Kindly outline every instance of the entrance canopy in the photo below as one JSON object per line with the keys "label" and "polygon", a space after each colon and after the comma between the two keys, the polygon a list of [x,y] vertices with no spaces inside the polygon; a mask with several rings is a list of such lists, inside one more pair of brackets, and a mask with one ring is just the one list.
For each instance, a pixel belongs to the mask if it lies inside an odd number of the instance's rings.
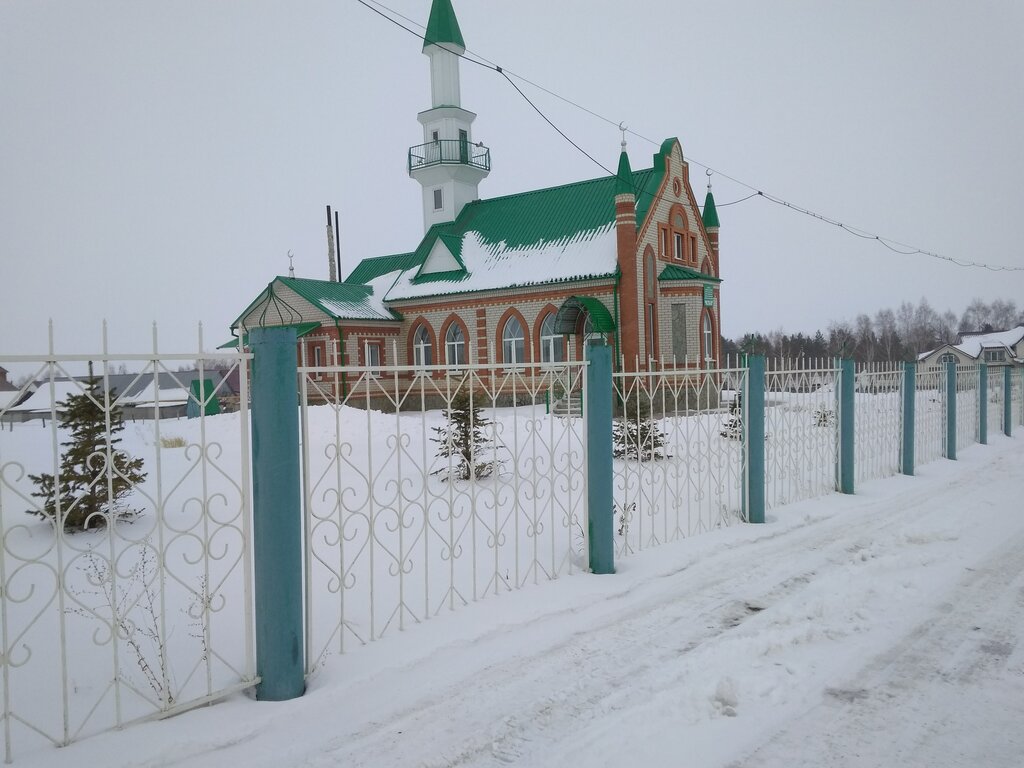
{"label": "entrance canopy", "polygon": [[606,307],[596,298],[584,296],[572,296],[565,300],[557,312],[555,319],[555,334],[575,334],[579,325],[580,316],[589,314],[593,331],[597,333],[609,333],[615,331],[615,323]]}

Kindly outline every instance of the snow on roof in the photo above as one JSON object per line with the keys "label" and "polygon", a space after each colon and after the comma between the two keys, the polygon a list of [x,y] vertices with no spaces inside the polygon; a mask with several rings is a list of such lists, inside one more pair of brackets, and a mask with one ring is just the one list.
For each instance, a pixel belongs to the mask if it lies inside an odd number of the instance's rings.
{"label": "snow on roof", "polygon": [[404,271],[384,297],[384,301],[390,301],[472,291],[492,290],[614,275],[616,268],[616,237],[614,221],[594,229],[577,233],[565,239],[538,242],[528,246],[509,247],[506,242],[492,243],[485,241],[480,232],[468,230],[463,237],[460,257],[465,266],[465,275],[449,274],[432,280],[429,274],[416,279],[417,268]]}
{"label": "snow on roof", "polygon": [[189,395],[188,391],[179,387],[159,388],[151,381],[144,389],[132,395],[128,395],[119,399],[119,405],[153,405],[156,401],[158,390],[160,405],[179,405],[187,402]]}
{"label": "snow on roof", "polygon": [[956,345],[956,348],[968,355],[975,358],[979,357],[983,349],[1005,347],[1012,348],[1024,338],[1024,325],[1016,328],[998,332],[973,334],[965,336],[961,344]]}
{"label": "snow on roof", "polygon": [[395,281],[400,272],[392,272],[377,277],[365,284],[373,290],[356,302],[339,302],[326,297],[320,298],[319,302],[324,309],[342,319],[394,320],[395,316],[385,305],[383,300],[387,291]]}
{"label": "snow on roof", "polygon": [[48,412],[53,410],[52,403],[62,403],[69,395],[82,394],[84,390],[84,384],[73,381],[58,381],[53,383],[54,393],[52,401],[49,381],[41,383],[35,392],[21,404],[10,409],[11,411],[24,412]]}

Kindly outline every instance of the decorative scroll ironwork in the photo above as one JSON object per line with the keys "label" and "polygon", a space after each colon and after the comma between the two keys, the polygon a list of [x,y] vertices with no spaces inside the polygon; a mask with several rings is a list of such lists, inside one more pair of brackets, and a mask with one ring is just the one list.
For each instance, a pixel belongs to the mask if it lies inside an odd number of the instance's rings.
{"label": "decorative scroll ironwork", "polygon": [[747,369],[737,367],[718,369],[685,368],[613,375],[616,418],[614,429],[614,472],[616,555],[622,557],[644,549],[726,525],[742,519],[742,494],[746,456],[743,439],[741,399],[746,383]]}
{"label": "decorative scroll ironwork", "polygon": [[957,364],[956,369],[956,441],[958,450],[963,449],[979,441],[980,435],[980,414],[979,399],[982,395],[979,390],[980,377],[978,364]]}
{"label": "decorative scroll ironwork", "polygon": [[902,440],[902,420],[904,375],[902,363],[875,363],[860,366],[855,375],[855,469],[857,482],[896,475],[900,470],[900,456]]}
{"label": "decorative scroll ironwork", "polygon": [[[152,354],[116,355],[108,353],[105,327],[102,351],[94,355],[57,355],[51,341],[48,355],[0,358],[0,363],[32,364],[29,380],[40,384],[39,395],[48,405],[31,420],[15,422],[15,405],[0,408],[0,461],[0,673],[3,685],[0,718],[5,759],[46,744],[65,745],[82,736],[194,707],[254,683],[250,596],[247,355],[242,354],[158,353],[154,328]],[[83,532],[71,533],[58,523],[27,515],[43,508],[30,476],[50,472],[60,483],[61,459],[70,436],[60,425],[65,395],[88,393],[79,376],[86,361],[101,384],[92,402],[108,425],[99,449],[88,458],[92,485],[106,490],[104,509]],[[112,493],[118,466],[111,427],[130,389],[152,377],[153,418],[127,424],[117,448],[143,460],[146,477],[121,498]],[[211,392],[200,386],[202,404],[177,366],[194,363],[201,382],[212,360],[239,381],[239,413],[206,416],[210,401],[227,395],[225,375]],[[189,420],[164,416],[168,385],[184,403],[191,398],[198,417]],[[118,392],[111,380],[120,363],[138,369]],[[113,509],[130,510],[130,521],[117,522]]]}
{"label": "decorative scroll ironwork", "polygon": [[[307,532],[307,668],[311,671],[330,653],[344,652],[352,642],[365,643],[468,603],[586,568],[585,449],[582,418],[558,415],[561,405],[583,393],[585,363],[542,366],[464,365],[454,372],[443,367],[300,367],[304,490]],[[460,408],[474,437],[461,445],[445,414]]]}
{"label": "decorative scroll ironwork", "polygon": [[941,366],[919,366],[916,372],[915,411],[914,428],[915,464],[921,465],[943,458],[946,439],[946,370]]}
{"label": "decorative scroll ironwork", "polygon": [[766,455],[765,466],[766,502],[769,508],[833,492],[836,488],[836,466],[838,451],[838,402],[839,368],[834,360],[797,359],[791,360],[767,361],[765,379],[765,407]]}

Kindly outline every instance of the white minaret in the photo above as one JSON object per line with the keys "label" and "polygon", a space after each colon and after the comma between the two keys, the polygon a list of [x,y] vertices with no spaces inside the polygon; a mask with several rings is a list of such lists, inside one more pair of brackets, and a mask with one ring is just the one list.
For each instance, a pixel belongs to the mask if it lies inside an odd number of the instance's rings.
{"label": "white minaret", "polygon": [[459,75],[459,55],[465,52],[464,41],[450,0],[433,0],[426,32],[423,51],[430,59],[432,107],[417,116],[423,128],[423,144],[409,148],[408,172],[422,187],[424,232],[435,224],[453,221],[468,202],[478,199],[478,184],[490,171],[489,149],[472,142],[471,125],[477,115],[461,107]]}

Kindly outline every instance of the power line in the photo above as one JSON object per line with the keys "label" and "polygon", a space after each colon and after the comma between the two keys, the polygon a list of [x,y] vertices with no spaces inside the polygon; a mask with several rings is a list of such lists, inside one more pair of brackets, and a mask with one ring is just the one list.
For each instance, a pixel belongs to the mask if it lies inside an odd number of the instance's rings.
{"label": "power line", "polygon": [[[781,206],[831,225],[859,238],[876,241],[891,251],[903,255],[922,255],[963,267],[983,268],[991,271],[1024,272],[1024,267],[997,265],[958,259],[914,246],[857,227],[853,227],[833,218],[767,193],[745,182],[704,163],[691,156],[686,156],[688,161],[750,190],[751,194],[738,200],[715,205],[721,207],[738,204],[755,197],[759,197]],[[494,71],[501,75],[546,123],[578,151],[609,175],[616,175],[585,150],[556,125],[513,81],[513,77],[596,118],[655,146],[660,146],[659,142],[627,128],[611,119],[505,68],[466,48],[464,54],[455,54],[474,64]],[[376,0],[355,0],[360,4],[428,44],[437,44],[412,28],[401,23],[379,9],[383,9],[417,27],[424,29],[420,24]],[[644,192],[634,187],[634,193],[638,196]],[[652,195],[654,201],[659,200],[659,196]]]}

